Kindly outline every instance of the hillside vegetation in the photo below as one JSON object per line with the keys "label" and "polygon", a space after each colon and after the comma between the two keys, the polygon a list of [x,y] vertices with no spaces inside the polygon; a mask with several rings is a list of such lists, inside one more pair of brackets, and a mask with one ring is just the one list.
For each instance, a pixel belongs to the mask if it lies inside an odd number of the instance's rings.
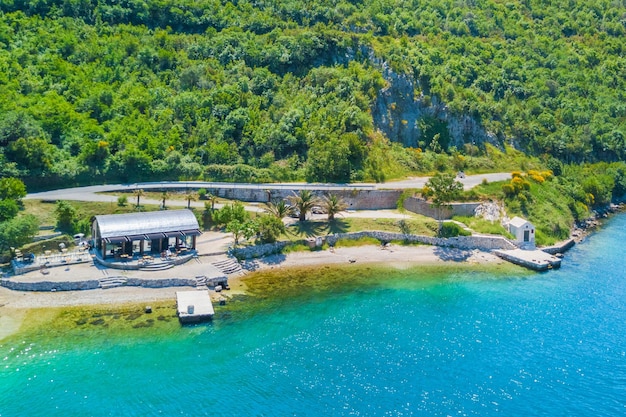
{"label": "hillside vegetation", "polygon": [[[254,181],[290,180],[333,181],[383,180],[409,173],[464,169],[484,172],[504,162],[489,158],[487,143],[506,151],[506,144],[539,158],[537,164],[623,161],[626,156],[626,65],[625,58],[626,7],[623,2],[603,0],[572,1],[421,0],[247,1],[193,0],[0,0],[0,176],[22,177],[31,189],[92,182],[186,179]],[[401,78],[414,88],[400,93],[373,116],[376,100]],[[406,104],[424,110],[413,122],[403,118]],[[472,134],[462,128],[472,123]]]}

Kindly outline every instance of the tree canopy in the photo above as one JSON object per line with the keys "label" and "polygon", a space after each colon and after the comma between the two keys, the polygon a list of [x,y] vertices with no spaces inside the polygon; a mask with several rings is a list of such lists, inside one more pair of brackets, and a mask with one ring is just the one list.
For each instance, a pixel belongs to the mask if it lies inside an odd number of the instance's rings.
{"label": "tree canopy", "polygon": [[[297,180],[344,182],[382,179],[395,169],[432,171],[452,163],[455,152],[475,157],[486,153],[485,142],[513,145],[527,153],[572,162],[617,161],[626,159],[626,66],[624,45],[626,5],[608,0],[572,0],[566,3],[529,1],[375,0],[300,1],[144,0],[37,0],[0,0],[0,176],[16,176],[37,189],[76,183],[170,179],[194,179],[250,181]],[[424,158],[425,153],[446,154],[449,159]]]}
{"label": "tree canopy", "polygon": [[438,173],[428,180],[423,190],[423,194],[431,198],[433,207],[437,210],[437,219],[439,223],[439,233],[441,233],[442,223],[441,225],[442,217],[441,213],[442,209],[448,208],[451,202],[458,198],[463,190],[463,186],[453,175],[446,173]]}
{"label": "tree canopy", "polygon": [[32,215],[24,215],[18,216],[19,211],[22,203],[21,199],[26,195],[26,188],[23,182],[17,178],[8,177],[4,178],[0,178],[0,259],[4,262],[11,258],[14,254],[11,249],[19,247],[28,242],[37,234],[39,225],[38,220]]}

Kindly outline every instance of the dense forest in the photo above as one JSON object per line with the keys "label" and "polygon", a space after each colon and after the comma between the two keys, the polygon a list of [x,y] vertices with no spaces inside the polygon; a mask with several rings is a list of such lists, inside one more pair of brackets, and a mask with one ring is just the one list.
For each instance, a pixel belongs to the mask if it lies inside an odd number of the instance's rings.
{"label": "dense forest", "polygon": [[[256,181],[297,180],[346,182],[363,180],[378,181],[402,174],[461,168],[494,170],[496,162],[487,152],[494,147],[504,151],[512,147],[539,158],[547,168],[569,163],[626,161],[626,1],[475,0],[232,0],[0,0],[0,177],[19,177],[32,189],[95,182],[183,179]],[[401,79],[410,90],[396,88]]]}

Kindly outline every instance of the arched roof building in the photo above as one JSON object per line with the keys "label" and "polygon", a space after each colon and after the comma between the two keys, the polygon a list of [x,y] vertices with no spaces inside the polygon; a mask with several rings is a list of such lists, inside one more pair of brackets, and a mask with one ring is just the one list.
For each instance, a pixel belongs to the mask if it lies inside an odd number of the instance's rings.
{"label": "arched roof building", "polygon": [[146,252],[159,253],[171,247],[177,248],[182,247],[195,249],[197,236],[201,234],[198,222],[192,210],[170,210],[94,216],[92,220],[92,234],[94,245],[104,259],[108,256],[142,254]]}

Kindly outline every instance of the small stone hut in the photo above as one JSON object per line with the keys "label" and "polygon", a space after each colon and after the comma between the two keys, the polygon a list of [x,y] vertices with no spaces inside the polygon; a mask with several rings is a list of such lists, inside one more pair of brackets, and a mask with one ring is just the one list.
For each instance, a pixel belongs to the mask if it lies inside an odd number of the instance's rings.
{"label": "small stone hut", "polygon": [[112,257],[141,255],[153,253],[161,253],[168,250],[190,249],[195,251],[196,245],[196,239],[201,233],[197,219],[192,211],[184,209],[182,210],[170,210],[94,216],[92,220],[92,231],[93,243],[103,258]]}
{"label": "small stone hut", "polygon": [[516,216],[509,221],[507,227],[509,232],[515,237],[515,243],[521,246],[526,246],[535,247],[535,227],[528,221],[522,218]]}

